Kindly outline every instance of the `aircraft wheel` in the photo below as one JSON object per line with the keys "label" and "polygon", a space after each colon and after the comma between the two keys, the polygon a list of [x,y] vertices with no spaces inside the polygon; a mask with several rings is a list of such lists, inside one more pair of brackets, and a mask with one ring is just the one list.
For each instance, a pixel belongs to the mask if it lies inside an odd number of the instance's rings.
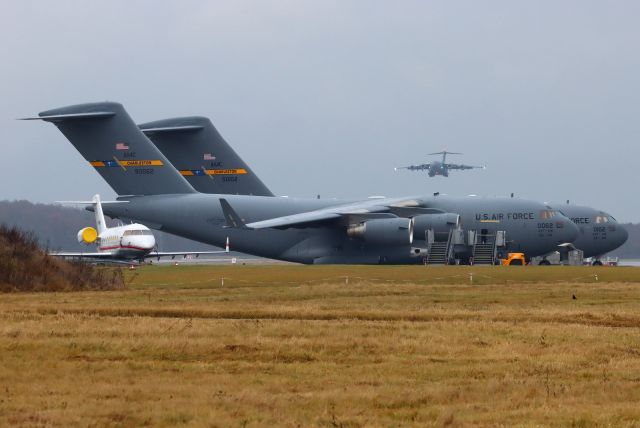
{"label": "aircraft wheel", "polygon": [[548,260],[544,259],[539,262],[540,267],[541,266],[550,266],[551,264]]}
{"label": "aircraft wheel", "polygon": [[602,266],[602,262],[600,260],[596,260],[592,262],[592,266]]}

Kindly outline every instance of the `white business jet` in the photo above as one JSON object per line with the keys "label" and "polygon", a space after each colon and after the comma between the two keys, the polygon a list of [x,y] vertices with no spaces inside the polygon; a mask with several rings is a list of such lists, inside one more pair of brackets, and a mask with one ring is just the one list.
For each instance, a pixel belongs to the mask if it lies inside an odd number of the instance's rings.
{"label": "white business jet", "polygon": [[117,262],[128,262],[134,260],[142,260],[152,258],[184,256],[207,254],[229,253],[229,241],[227,237],[225,250],[221,251],[162,252],[154,251],[156,243],[155,238],[151,230],[144,225],[135,223],[113,227],[106,227],[100,196],[96,193],[91,201],[75,201],[59,202],[66,204],[89,204],[93,205],[96,221],[96,228],[86,227],[80,230],[77,235],[78,242],[88,245],[96,244],[98,252],[52,252],[51,255],[60,257],[105,260],[109,260]]}

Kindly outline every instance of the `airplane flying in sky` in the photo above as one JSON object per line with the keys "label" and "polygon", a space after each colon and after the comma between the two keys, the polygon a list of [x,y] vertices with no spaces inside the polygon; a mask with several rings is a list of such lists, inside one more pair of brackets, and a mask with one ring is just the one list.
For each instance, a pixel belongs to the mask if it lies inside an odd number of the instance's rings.
{"label": "airplane flying in sky", "polygon": [[442,154],[442,160],[416,165],[411,165],[403,167],[399,167],[395,168],[396,171],[400,169],[405,169],[413,171],[427,171],[429,177],[433,177],[437,175],[448,177],[450,169],[451,170],[485,169],[485,166],[474,166],[459,164],[446,163],[446,158],[448,154],[455,155],[463,154],[461,153],[444,151],[432,153],[428,155],[438,155]]}
{"label": "airplane flying in sky", "polygon": [[[118,200],[123,202],[104,206],[106,215],[123,220],[136,220],[149,226],[192,239],[220,246],[230,237],[238,251],[276,259],[305,263],[416,264],[435,258],[437,248],[439,258],[444,261],[477,262],[487,250],[493,262],[496,254],[511,251],[523,252],[529,257],[546,254],[575,239],[578,233],[577,226],[562,214],[538,202],[511,198],[457,198],[440,195],[343,201],[234,194],[206,194],[197,192],[185,178],[205,180],[240,177],[234,165],[210,166],[211,173],[190,176],[180,173],[135,124],[119,103],[104,102],[71,106],[43,112],[36,118],[54,123],[68,139],[119,195]],[[218,156],[207,151],[211,158]]]}
{"label": "airplane flying in sky", "polygon": [[88,245],[93,244],[97,246],[97,252],[52,252],[51,255],[62,257],[101,260],[120,261],[124,262],[135,260],[141,261],[147,258],[153,258],[181,256],[207,254],[216,254],[229,252],[229,242],[227,238],[224,251],[196,252],[164,252],[154,251],[156,244],[155,238],[151,230],[144,225],[135,223],[112,227],[106,227],[100,195],[96,194],[91,201],[69,201],[60,203],[75,204],[90,204],[95,214],[96,222],[96,228],[86,227],[80,230],[77,235],[78,242]]}

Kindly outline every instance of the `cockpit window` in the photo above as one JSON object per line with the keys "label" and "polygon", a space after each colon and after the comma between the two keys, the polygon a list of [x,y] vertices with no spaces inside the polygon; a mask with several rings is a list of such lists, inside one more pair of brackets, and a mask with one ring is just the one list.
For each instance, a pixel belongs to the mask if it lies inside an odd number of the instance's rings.
{"label": "cockpit window", "polygon": [[595,217],[595,222],[598,224],[608,223],[610,220],[608,216],[604,215],[599,215]]}
{"label": "cockpit window", "polygon": [[546,220],[544,219],[550,219],[554,217],[558,214],[558,212],[554,210],[541,210],[540,213],[540,219]]}

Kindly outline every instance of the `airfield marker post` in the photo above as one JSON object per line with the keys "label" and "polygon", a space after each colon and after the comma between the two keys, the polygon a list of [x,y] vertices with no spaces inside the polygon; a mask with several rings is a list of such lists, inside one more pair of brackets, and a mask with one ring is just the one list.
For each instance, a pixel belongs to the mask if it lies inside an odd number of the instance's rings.
{"label": "airfield marker post", "polygon": [[473,274],[471,271],[469,274],[470,284],[473,284]]}

